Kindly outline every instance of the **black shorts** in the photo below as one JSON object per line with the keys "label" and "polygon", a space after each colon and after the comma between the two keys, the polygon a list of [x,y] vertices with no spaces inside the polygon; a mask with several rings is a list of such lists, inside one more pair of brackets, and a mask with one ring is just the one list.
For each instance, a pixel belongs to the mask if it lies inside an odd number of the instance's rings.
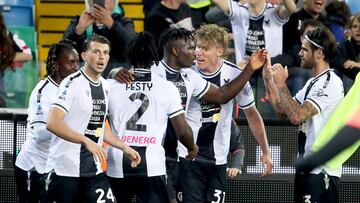
{"label": "black shorts", "polygon": [[19,196],[19,202],[23,203],[32,202],[38,202],[42,199],[43,189],[40,184],[40,180],[42,176],[42,175],[35,171],[26,171],[16,166],[15,167],[15,174],[16,186],[17,192]]}
{"label": "black shorts", "polygon": [[169,196],[170,199],[176,199],[176,195],[179,190],[178,183],[179,174],[178,176],[179,170],[179,165],[177,161],[166,160],[167,181],[166,183],[167,189]]}
{"label": "black shorts", "polygon": [[330,176],[325,173],[318,174],[296,174],[295,178],[294,187],[294,203],[302,203],[307,202],[311,203],[315,202],[320,203],[335,203],[339,202],[339,195],[341,187],[340,178],[334,176]]}
{"label": "black shorts", "polygon": [[182,193],[183,203],[204,202],[224,202],[225,198],[226,184],[226,165],[214,165],[213,163],[209,163],[194,161],[189,161],[184,159],[180,159],[179,171],[181,171],[181,187]]}
{"label": "black shorts", "polygon": [[111,203],[116,202],[115,196],[114,196],[109,183],[104,173],[102,173],[92,177],[69,177],[59,176],[54,173],[49,173],[44,175],[43,180],[45,186],[46,194],[45,192],[44,202],[71,203],[84,202],[98,202]]}
{"label": "black shorts", "polygon": [[118,203],[131,203],[134,196],[136,197],[136,203],[170,203],[169,198],[167,192],[166,185],[165,176],[156,176],[154,177],[138,177],[116,178],[108,177],[110,183],[113,190]]}

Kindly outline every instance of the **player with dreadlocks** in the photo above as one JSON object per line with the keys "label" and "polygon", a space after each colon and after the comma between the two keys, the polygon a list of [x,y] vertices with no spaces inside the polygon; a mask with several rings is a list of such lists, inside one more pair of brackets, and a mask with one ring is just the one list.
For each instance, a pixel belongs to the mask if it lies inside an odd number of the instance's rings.
{"label": "player with dreadlocks", "polygon": [[112,130],[122,140],[139,152],[142,160],[138,167],[134,169],[127,166],[128,159],[124,157],[121,151],[113,148],[109,149],[109,159],[107,173],[109,177],[110,183],[118,202],[123,202],[130,203],[133,195],[137,196],[137,202],[149,202],[166,203],[170,201],[167,195],[166,183],[165,178],[166,173],[165,160],[165,155],[162,144],[168,120],[170,120],[175,131],[179,138],[180,142],[186,146],[189,159],[193,159],[197,153],[197,148],[193,140],[192,131],[185,120],[185,113],[181,104],[181,100],[178,89],[171,82],[167,81],[151,71],[150,70],[151,66],[158,61],[158,57],[154,40],[150,33],[138,33],[138,36],[128,45],[128,59],[134,70],[134,81],[130,84],[122,84],[114,80],[110,80],[111,87],[109,93],[109,106],[110,122]]}
{"label": "player with dreadlocks", "polygon": [[48,155],[51,137],[51,133],[46,129],[46,125],[49,109],[52,102],[56,95],[57,90],[60,83],[65,77],[79,69],[79,59],[77,51],[75,50],[71,41],[67,40],[52,45],[49,50],[46,65],[47,74],[45,79],[41,80],[36,86],[32,92],[30,98],[28,110],[27,129],[27,135],[25,143],[16,159],[15,168],[15,175],[20,202],[37,202],[41,199],[39,182],[41,176],[44,172]]}
{"label": "player with dreadlocks", "polygon": [[[180,94],[182,101],[182,105],[187,114],[187,118],[191,118],[191,115],[200,113],[198,109],[194,109],[194,103],[198,102],[200,98],[206,101],[220,104],[224,104],[233,98],[244,86],[253,72],[252,68],[256,69],[261,68],[265,61],[266,50],[260,50],[251,58],[252,66],[247,67],[244,71],[244,74],[240,74],[234,81],[221,87],[219,87],[205,80],[197,73],[190,68],[195,60],[195,44],[192,32],[182,28],[172,28],[165,31],[160,38],[159,43],[159,52],[163,52],[163,58],[159,65],[152,67],[152,71],[157,73],[161,77],[171,81],[177,88]],[[171,122],[168,122],[164,144],[166,156],[166,162],[168,181],[168,191],[172,202],[175,202],[175,191],[182,191],[179,187],[178,168],[177,137]],[[240,173],[244,153],[239,133],[232,133],[231,147],[234,161],[230,167],[228,175],[233,177]],[[126,70],[121,70],[117,75],[117,79],[123,82],[131,83],[131,75],[127,74]],[[196,124],[190,119],[186,120],[191,126]],[[194,135],[198,131],[193,131]],[[194,125],[193,129],[197,129]],[[237,126],[233,126],[235,129]]]}

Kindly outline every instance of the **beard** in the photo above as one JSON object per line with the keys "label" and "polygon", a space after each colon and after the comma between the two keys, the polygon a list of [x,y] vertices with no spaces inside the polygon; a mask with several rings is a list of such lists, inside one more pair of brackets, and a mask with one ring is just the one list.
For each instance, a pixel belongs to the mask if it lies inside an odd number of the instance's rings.
{"label": "beard", "polygon": [[301,67],[305,69],[312,69],[314,65],[314,60],[313,59],[309,60],[303,60],[302,58],[301,63]]}

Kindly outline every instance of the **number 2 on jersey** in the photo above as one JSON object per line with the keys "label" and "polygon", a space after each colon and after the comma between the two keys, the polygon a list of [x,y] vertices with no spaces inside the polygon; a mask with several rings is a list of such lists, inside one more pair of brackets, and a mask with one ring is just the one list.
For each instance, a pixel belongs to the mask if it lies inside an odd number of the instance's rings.
{"label": "number 2 on jersey", "polygon": [[129,96],[129,99],[134,102],[134,101],[138,99],[141,101],[141,105],[131,118],[127,121],[126,126],[126,130],[141,131],[146,131],[147,126],[145,125],[140,124],[136,124],[137,122],[149,106],[149,101],[148,97],[144,94],[139,92],[135,93],[133,93],[133,94]]}

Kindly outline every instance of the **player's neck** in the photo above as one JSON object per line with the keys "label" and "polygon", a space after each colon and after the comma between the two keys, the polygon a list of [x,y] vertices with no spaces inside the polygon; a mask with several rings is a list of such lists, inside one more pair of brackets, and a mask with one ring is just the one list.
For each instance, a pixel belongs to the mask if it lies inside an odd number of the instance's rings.
{"label": "player's neck", "polygon": [[163,60],[169,67],[175,70],[179,71],[181,68],[180,64],[178,64],[174,58],[168,57],[164,57]]}
{"label": "player's neck", "polygon": [[83,68],[84,72],[88,78],[92,81],[96,83],[100,81],[101,73],[99,73],[90,68],[91,67],[86,66]]}
{"label": "player's neck", "polygon": [[265,5],[266,2],[264,1],[260,1],[262,2],[259,2],[255,4],[250,4],[250,14],[253,16],[258,16],[263,12]]}
{"label": "player's neck", "polygon": [[315,77],[319,75],[325,71],[329,69],[329,64],[325,62],[321,62],[323,63],[316,63],[316,64],[312,69],[313,77]]}
{"label": "player's neck", "polygon": [[203,72],[207,74],[212,74],[216,72],[220,67],[222,63],[222,61],[220,57],[216,62],[215,64],[212,64],[207,67],[204,69],[202,69]]}
{"label": "player's neck", "polygon": [[57,74],[57,75],[50,76],[50,77],[58,86],[60,84],[63,79],[60,75]]}

